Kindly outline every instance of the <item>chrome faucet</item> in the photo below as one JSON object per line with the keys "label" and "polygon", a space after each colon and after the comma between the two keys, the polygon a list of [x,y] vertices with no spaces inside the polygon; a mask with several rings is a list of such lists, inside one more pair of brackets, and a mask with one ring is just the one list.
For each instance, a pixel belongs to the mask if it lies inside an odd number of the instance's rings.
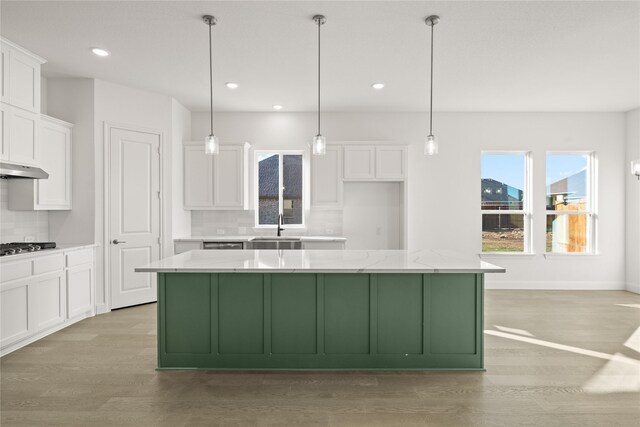
{"label": "chrome faucet", "polygon": [[281,235],[281,231],[282,231],[286,230],[280,226],[283,224],[283,215],[281,212],[278,217],[277,234],[278,237],[282,236]]}

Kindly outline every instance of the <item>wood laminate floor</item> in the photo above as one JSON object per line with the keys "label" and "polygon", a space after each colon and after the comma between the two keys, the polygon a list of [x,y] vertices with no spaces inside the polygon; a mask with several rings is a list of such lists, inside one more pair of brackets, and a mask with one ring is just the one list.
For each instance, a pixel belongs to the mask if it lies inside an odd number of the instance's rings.
{"label": "wood laminate floor", "polygon": [[218,425],[443,426],[640,426],[640,295],[618,291],[486,291],[485,372],[312,372],[226,373],[182,371],[156,372],[155,304],[124,309],[82,321],[0,359],[1,426],[213,426]]}

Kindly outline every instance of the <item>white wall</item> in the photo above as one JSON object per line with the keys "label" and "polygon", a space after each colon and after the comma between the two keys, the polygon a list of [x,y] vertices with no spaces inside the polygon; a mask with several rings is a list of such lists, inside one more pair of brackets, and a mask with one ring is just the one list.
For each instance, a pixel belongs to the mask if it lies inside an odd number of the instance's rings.
{"label": "white wall", "polygon": [[344,237],[347,238],[346,249],[401,249],[401,223],[403,202],[401,198],[401,184],[396,182],[380,182],[372,183],[350,182],[344,184],[343,202],[343,221]]}
{"label": "white wall", "polygon": [[191,235],[191,215],[190,211],[184,210],[183,177],[184,177],[183,162],[183,156],[182,141],[190,141],[191,129],[191,114],[187,109],[174,99],[172,101],[172,123],[171,172],[172,178],[170,182],[172,187],[171,198],[171,207],[172,237],[175,238],[187,236]]}
{"label": "white wall", "polygon": [[[100,245],[97,251],[97,256],[101,261],[109,245],[104,238],[104,186],[105,182],[104,159],[104,129],[105,123],[112,125],[120,125],[157,132],[162,135],[162,153],[169,153],[162,156],[163,175],[161,180],[162,198],[170,203],[163,203],[162,212],[162,242],[161,257],[173,254],[171,226],[171,170],[172,162],[170,153],[172,153],[171,141],[172,133],[172,98],[166,96],[131,88],[100,80],[95,80],[95,114],[94,118],[95,130],[94,136],[95,142],[95,162],[96,180],[95,184],[96,204],[96,227],[95,241]],[[99,311],[105,311],[109,303],[108,296],[110,291],[103,281],[105,264],[101,262],[96,267],[97,287],[96,297]]]}
{"label": "white wall", "polygon": [[[47,89],[49,114],[75,124],[73,131],[73,207],[72,211],[50,212],[50,238],[59,243],[97,243],[96,260],[96,299],[98,313],[108,311],[109,301],[109,289],[104,280],[104,250],[108,245],[104,238],[104,186],[105,182],[104,159],[104,124],[129,126],[136,128],[156,131],[162,135],[162,169],[163,226],[162,257],[173,254],[172,236],[172,222],[173,212],[172,193],[175,185],[172,173],[174,162],[172,140],[175,132],[181,138],[190,132],[190,114],[186,109],[169,97],[93,79],[48,79]],[[186,228],[183,218],[178,220],[178,227]]]}
{"label": "white wall", "polygon": [[640,160],[640,108],[626,113],[626,169],[627,171],[626,182],[626,286],[627,290],[640,293],[640,181],[630,173],[630,164],[632,160]]}
{"label": "white wall", "polygon": [[96,179],[94,164],[95,153],[94,138],[94,80],[90,79],[75,78],[71,79],[48,79],[47,88],[47,95],[49,115],[74,124],[72,135],[72,211],[52,211],[49,216],[50,230],[50,239],[61,244],[94,243],[95,229],[96,197],[94,191]]}
{"label": "white wall", "polygon": [[[414,113],[328,113],[323,115],[323,133],[329,141],[384,140],[410,144],[408,192],[408,248],[451,248],[470,253],[479,253],[481,249],[480,230],[480,151],[485,150],[531,150],[534,162],[534,185],[533,198],[538,201],[534,210],[534,255],[491,258],[495,263],[509,269],[505,275],[488,275],[487,286],[494,287],[568,289],[624,289],[624,176],[628,168],[624,168],[625,136],[624,113],[442,113],[434,115],[434,131],[439,136],[441,154],[435,157],[422,156],[422,142],[428,125],[426,114]],[[545,223],[544,219],[545,175],[544,159],[547,150],[592,150],[597,152],[599,164],[599,254],[594,256],[566,256],[544,257]],[[216,133],[223,142],[248,142],[256,149],[299,149],[307,147],[315,133],[315,113],[216,113]],[[192,138],[199,140],[208,134],[208,114],[195,112],[192,116]]]}

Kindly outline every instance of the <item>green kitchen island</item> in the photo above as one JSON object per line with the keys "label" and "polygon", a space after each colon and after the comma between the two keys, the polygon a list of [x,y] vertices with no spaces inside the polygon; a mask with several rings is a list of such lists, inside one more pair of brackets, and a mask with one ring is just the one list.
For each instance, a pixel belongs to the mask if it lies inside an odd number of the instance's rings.
{"label": "green kitchen island", "polygon": [[504,273],[504,269],[482,261],[476,256],[464,256],[454,252],[433,251],[377,250],[195,250],[157,261],[135,271],[158,273],[158,369],[257,370],[376,370],[483,370],[483,311],[484,273]]}

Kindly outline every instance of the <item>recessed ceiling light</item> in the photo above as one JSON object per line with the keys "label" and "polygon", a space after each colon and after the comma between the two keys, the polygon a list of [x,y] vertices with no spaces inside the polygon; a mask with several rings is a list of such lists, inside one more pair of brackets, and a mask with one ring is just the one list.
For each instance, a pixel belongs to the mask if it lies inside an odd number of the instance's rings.
{"label": "recessed ceiling light", "polygon": [[371,85],[373,89],[379,90],[385,87],[384,83],[374,83]]}
{"label": "recessed ceiling light", "polygon": [[110,55],[110,52],[104,49],[98,48],[92,48],[91,51],[96,55],[102,57],[106,57]]}
{"label": "recessed ceiling light", "polygon": [[278,104],[274,105],[273,104],[273,109],[278,110],[279,110],[283,109],[283,106]]}
{"label": "recessed ceiling light", "polygon": [[227,88],[232,89],[237,89],[239,86],[239,84],[232,82],[227,82],[226,85]]}

